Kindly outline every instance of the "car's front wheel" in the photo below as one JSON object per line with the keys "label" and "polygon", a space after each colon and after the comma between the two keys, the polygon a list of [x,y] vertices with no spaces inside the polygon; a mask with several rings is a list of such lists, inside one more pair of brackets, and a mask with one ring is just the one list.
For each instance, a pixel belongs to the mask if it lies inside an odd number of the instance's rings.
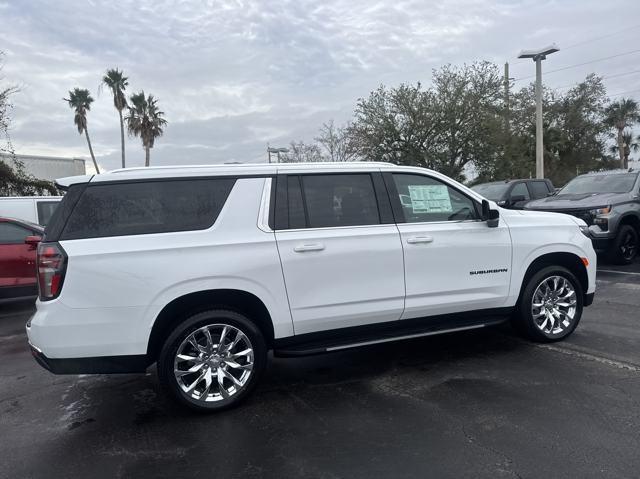
{"label": "car's front wheel", "polygon": [[543,268],[534,274],[527,282],[522,293],[513,318],[513,323],[516,329],[532,340],[542,342],[551,342],[564,339],[574,331],[580,320],[583,308],[583,291],[580,283],[572,272],[562,266],[549,266]]}
{"label": "car's front wheel", "polygon": [[611,261],[616,264],[630,264],[634,259],[638,253],[639,243],[638,232],[629,224],[621,226],[609,252],[609,256]]}
{"label": "car's front wheel", "polygon": [[158,362],[158,373],[163,386],[181,403],[193,409],[206,412],[224,409],[236,405],[247,397],[256,384],[266,364],[267,354],[264,338],[256,325],[245,316],[237,312],[217,309],[195,314],[179,325],[167,339],[162,349]]}

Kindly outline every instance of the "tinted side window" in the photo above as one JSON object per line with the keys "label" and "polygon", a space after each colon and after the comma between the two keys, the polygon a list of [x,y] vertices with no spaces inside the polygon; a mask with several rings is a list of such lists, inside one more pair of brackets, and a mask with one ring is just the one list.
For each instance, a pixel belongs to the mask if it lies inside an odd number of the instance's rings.
{"label": "tinted side window", "polygon": [[299,177],[295,176],[290,176],[287,178],[288,198],[288,228],[292,229],[305,228],[306,224],[303,200]]}
{"label": "tinted side window", "polygon": [[380,224],[380,218],[372,179],[370,174],[335,174],[331,175],[309,175],[301,177],[304,194],[304,204],[308,220],[308,227],[332,227]]}
{"label": "tinted side window", "polygon": [[546,197],[549,192],[549,190],[546,182],[540,181],[535,181],[528,183],[531,190],[533,198],[536,199]]}
{"label": "tinted side window", "polygon": [[70,216],[61,236],[62,240],[171,232],[205,229],[213,225],[225,202],[235,181],[234,179],[203,179],[199,180],[176,180],[145,182],[98,184],[87,187]]}
{"label": "tinted side window", "polygon": [[521,182],[522,183],[517,183],[513,188],[510,195],[511,197],[520,196],[524,196],[525,200],[530,200],[531,198],[528,190],[526,184]]}
{"label": "tinted side window", "polygon": [[37,207],[38,223],[43,226],[47,225],[59,205],[59,201],[37,201],[36,206]]}
{"label": "tinted side window", "polygon": [[404,215],[404,222],[433,222],[471,220],[478,219],[475,202],[463,194],[442,182],[433,178],[421,175],[405,174],[393,174],[394,180]]}
{"label": "tinted side window", "polygon": [[24,243],[26,237],[33,234],[30,230],[14,224],[6,222],[0,222],[0,244],[19,244]]}

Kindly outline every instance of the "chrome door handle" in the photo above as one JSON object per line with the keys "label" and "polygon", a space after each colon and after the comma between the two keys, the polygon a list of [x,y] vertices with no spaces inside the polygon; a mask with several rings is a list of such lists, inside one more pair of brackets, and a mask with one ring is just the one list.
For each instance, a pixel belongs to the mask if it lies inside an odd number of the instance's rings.
{"label": "chrome door handle", "polygon": [[321,251],[325,249],[324,245],[320,243],[312,243],[310,244],[303,244],[295,246],[294,249],[295,252],[304,252],[317,251]]}
{"label": "chrome door handle", "polygon": [[430,243],[434,241],[433,237],[427,236],[417,236],[415,237],[411,237],[407,239],[407,243],[411,244]]}

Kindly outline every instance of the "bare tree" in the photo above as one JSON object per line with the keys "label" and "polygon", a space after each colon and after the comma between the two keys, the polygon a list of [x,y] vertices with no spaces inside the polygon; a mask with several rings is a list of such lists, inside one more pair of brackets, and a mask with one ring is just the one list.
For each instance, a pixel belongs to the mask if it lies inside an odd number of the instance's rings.
{"label": "bare tree", "polygon": [[302,141],[297,141],[299,142],[292,141],[289,146],[289,152],[280,156],[280,161],[284,163],[315,162],[321,162],[325,160],[317,144],[307,144]]}
{"label": "bare tree", "polygon": [[315,140],[320,147],[325,151],[327,161],[340,162],[353,161],[358,158],[356,150],[349,134],[349,124],[343,127],[339,127],[335,126],[334,121],[330,120],[329,122],[323,124],[318,135]]}

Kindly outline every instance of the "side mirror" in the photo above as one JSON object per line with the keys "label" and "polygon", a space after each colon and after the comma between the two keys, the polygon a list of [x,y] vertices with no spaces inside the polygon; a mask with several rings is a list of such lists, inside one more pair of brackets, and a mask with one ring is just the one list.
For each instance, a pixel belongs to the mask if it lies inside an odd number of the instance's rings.
{"label": "side mirror", "polygon": [[42,241],[42,237],[40,236],[35,235],[31,236],[27,236],[25,239],[25,244],[30,245],[35,247],[36,246]]}
{"label": "side mirror", "polygon": [[499,210],[495,210],[490,208],[490,203],[486,200],[482,200],[482,220],[487,222],[487,227],[497,227],[499,223]]}
{"label": "side mirror", "polygon": [[516,203],[525,201],[526,199],[524,195],[516,195],[510,197],[510,202],[512,203]]}

